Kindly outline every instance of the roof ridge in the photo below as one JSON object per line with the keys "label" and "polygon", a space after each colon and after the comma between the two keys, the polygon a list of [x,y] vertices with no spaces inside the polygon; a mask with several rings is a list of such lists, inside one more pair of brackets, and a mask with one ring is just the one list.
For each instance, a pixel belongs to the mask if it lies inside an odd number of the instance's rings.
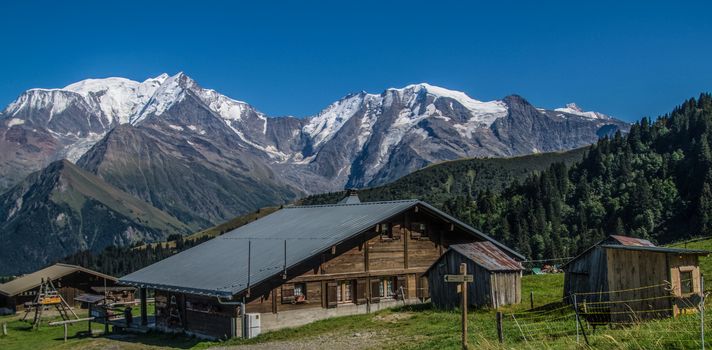
{"label": "roof ridge", "polygon": [[[55,265],[69,267],[79,268],[83,268],[82,266],[71,264],[59,262],[56,263],[52,265],[46,267],[50,267]],[[39,271],[38,269],[37,271]]]}
{"label": "roof ridge", "polygon": [[370,205],[377,204],[400,203],[404,203],[409,202],[416,203],[421,201],[418,199],[402,199],[401,200],[383,201],[363,202],[357,203],[341,204],[337,203],[331,204],[302,205],[287,206],[282,209],[286,209],[307,208],[332,207],[336,207],[357,206]]}

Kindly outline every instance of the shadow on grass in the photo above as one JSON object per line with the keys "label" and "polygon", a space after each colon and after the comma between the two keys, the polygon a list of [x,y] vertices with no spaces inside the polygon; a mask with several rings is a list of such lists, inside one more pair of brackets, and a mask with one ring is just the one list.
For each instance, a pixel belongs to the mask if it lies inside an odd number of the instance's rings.
{"label": "shadow on grass", "polygon": [[523,312],[537,312],[548,311],[556,309],[559,309],[569,304],[566,303],[562,301],[557,301],[559,302],[554,302],[539,306],[532,309],[529,309]]}
{"label": "shadow on grass", "polygon": [[414,312],[433,311],[435,310],[431,303],[422,303],[418,304],[412,304],[399,306],[391,308],[389,309],[395,312]]}
{"label": "shadow on grass", "polygon": [[183,334],[170,334],[154,331],[150,331],[150,332],[143,334],[123,332],[114,332],[107,335],[100,336],[109,339],[113,341],[161,347],[169,347],[183,349],[190,349],[205,341],[200,339]]}

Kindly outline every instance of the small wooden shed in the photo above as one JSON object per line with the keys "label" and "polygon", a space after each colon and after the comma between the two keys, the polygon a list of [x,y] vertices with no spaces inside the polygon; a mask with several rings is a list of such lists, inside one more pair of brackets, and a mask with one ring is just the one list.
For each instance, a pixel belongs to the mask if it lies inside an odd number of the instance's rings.
{"label": "small wooden shed", "polygon": [[577,294],[577,303],[582,303],[599,308],[594,312],[600,323],[617,322],[629,322],[633,319],[637,320],[672,316],[696,305],[693,299],[701,293],[699,261],[699,256],[708,255],[708,251],[663,247],[659,247],[644,239],[615,235],[611,235],[574,258],[562,266],[565,272],[564,293],[565,300],[572,302],[570,295]]}
{"label": "small wooden shed", "polygon": [[96,293],[97,289],[113,300],[134,300],[134,287],[117,285],[117,278],[94,271],[80,266],[58,263],[32,273],[24,275],[4,284],[0,284],[0,308],[7,309],[13,313],[22,310],[25,303],[35,301],[38,291],[43,279],[51,280],[62,296],[72,307],[81,307],[81,302],[74,299],[81,294],[90,293]]}
{"label": "small wooden shed", "polygon": [[461,301],[457,283],[444,283],[445,274],[459,274],[459,267],[461,263],[467,264],[468,274],[473,274],[474,282],[468,285],[468,305],[475,307],[497,307],[503,305],[521,303],[521,287],[522,265],[490,242],[486,241],[450,245],[448,250],[424,273],[427,277],[432,302],[437,308],[448,309],[458,307]]}

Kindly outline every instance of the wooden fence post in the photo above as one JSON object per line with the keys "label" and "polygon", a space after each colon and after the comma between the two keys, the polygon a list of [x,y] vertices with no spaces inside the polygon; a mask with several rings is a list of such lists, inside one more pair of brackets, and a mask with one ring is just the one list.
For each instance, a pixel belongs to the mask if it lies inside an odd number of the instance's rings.
{"label": "wooden fence post", "polygon": [[577,338],[578,336],[578,331],[580,327],[580,330],[583,335],[585,342],[587,346],[590,345],[585,331],[581,322],[578,310],[577,300],[576,298],[576,294],[574,293],[573,295],[574,305],[573,305],[575,313],[576,318],[577,332]]}
{"label": "wooden fence post", "polygon": [[[462,297],[462,348],[466,350],[468,349],[467,342],[467,308],[468,304],[467,299],[467,283],[463,280],[461,289]],[[460,266],[460,271],[459,271],[461,275],[467,275],[467,263],[461,263]]]}
{"label": "wooden fence post", "polygon": [[534,309],[533,292],[533,290],[531,290],[530,293],[530,309]]}
{"label": "wooden fence post", "polygon": [[497,331],[498,335],[499,343],[502,344],[504,339],[503,337],[503,333],[502,324],[503,316],[502,312],[497,312],[496,315]]}
{"label": "wooden fence post", "polygon": [[701,346],[702,350],[705,350],[705,336],[704,332],[705,302],[704,279],[704,275],[700,275],[700,290],[701,294],[700,311],[700,320],[701,342]]}

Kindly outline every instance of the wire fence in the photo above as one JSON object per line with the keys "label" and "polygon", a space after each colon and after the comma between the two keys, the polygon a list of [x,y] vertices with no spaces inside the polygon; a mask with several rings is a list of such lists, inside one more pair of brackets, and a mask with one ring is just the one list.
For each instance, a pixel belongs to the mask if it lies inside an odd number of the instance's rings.
{"label": "wire fence", "polygon": [[[574,293],[560,300],[529,311],[505,314],[502,329],[503,336],[518,342],[523,342],[531,348],[549,347],[554,344],[584,344],[599,348],[612,347],[617,348],[626,347],[652,349],[683,348],[712,349],[712,342],[704,333],[709,327],[711,318],[705,310],[705,292],[687,293],[679,287],[688,283],[693,286],[693,281],[682,280],[675,289],[669,282],[637,288],[590,293]],[[704,280],[700,279],[697,290],[704,291]]]}

